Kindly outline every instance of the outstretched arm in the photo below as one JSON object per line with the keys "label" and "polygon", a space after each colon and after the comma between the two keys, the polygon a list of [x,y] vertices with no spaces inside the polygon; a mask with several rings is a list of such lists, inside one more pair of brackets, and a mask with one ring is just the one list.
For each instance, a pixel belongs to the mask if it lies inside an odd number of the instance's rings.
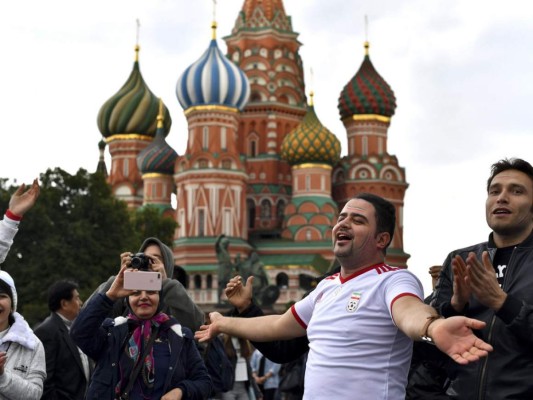
{"label": "outstretched arm", "polygon": [[432,319],[437,315],[436,310],[425,304],[418,298],[411,296],[405,296],[396,300],[393,305],[392,314],[397,327],[413,340],[421,340],[423,335],[430,337],[441,351],[445,353],[459,364],[466,364],[477,360],[481,357],[487,356],[492,347],[473,334],[472,329],[480,329],[486,326],[484,322],[473,319],[458,316],[445,319]]}
{"label": "outstretched arm", "polygon": [[[307,336],[302,336],[287,340],[279,340],[264,342],[252,341],[252,345],[259,350],[262,354],[273,362],[281,364],[293,361],[304,354],[309,350],[309,342]],[[253,275],[248,278],[245,285],[243,285],[241,276],[236,276],[227,283],[225,292],[229,302],[235,307],[236,311],[231,314],[241,318],[251,318],[265,315],[263,311],[256,305],[252,302]]]}
{"label": "outstretched arm", "polygon": [[210,313],[211,324],[202,326],[195,334],[195,338],[202,342],[207,341],[217,336],[218,334],[223,333],[233,336],[245,338],[254,341],[269,341],[283,339],[289,339],[305,335],[305,329],[298,323],[290,310],[281,315],[273,315],[251,318],[239,318],[225,317],[217,312]]}

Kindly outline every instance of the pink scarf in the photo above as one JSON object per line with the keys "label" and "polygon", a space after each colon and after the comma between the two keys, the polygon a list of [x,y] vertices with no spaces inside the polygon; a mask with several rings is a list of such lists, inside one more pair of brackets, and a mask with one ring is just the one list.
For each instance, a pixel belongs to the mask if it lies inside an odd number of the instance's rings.
{"label": "pink scarf", "polygon": [[[142,348],[141,342],[145,347],[150,338],[152,327],[158,328],[160,325],[169,320],[169,316],[162,312],[160,312],[150,319],[142,320],[130,313],[127,317],[130,320],[135,321],[137,325],[132,334],[129,340],[127,350],[128,355],[133,361],[133,365],[136,365]],[[152,387],[155,377],[155,369],[153,355],[153,345],[149,353],[141,362],[145,363],[142,369],[142,374],[144,382],[147,387]]]}

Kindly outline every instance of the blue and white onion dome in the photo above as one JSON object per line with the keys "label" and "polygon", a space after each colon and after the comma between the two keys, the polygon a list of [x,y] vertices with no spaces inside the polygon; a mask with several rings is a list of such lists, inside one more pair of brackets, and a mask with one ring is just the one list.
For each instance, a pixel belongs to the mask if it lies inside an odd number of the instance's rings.
{"label": "blue and white onion dome", "polygon": [[199,59],[185,70],[178,80],[176,87],[176,93],[179,101],[184,110],[197,106],[215,105],[235,108],[241,110],[246,104],[250,95],[250,85],[248,79],[242,70],[233,63],[218,48],[215,34],[210,43],[209,47]]}

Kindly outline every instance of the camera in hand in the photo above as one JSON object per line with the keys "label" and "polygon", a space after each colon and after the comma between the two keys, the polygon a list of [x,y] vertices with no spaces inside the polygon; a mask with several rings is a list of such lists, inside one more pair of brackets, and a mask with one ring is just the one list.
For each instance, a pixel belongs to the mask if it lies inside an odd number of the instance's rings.
{"label": "camera in hand", "polygon": [[137,253],[132,256],[131,263],[131,267],[139,270],[140,271],[148,271],[150,265],[152,261],[150,258],[143,253]]}

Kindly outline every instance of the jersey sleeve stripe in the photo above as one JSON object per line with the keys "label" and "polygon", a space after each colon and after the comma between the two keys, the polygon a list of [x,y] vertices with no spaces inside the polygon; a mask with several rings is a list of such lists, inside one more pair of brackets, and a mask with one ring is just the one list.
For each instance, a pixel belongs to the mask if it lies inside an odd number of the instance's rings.
{"label": "jersey sleeve stripe", "polygon": [[294,305],[291,306],[291,311],[294,317],[299,324],[305,329],[307,329],[307,326],[302,319],[298,315]]}
{"label": "jersey sleeve stripe", "polygon": [[[390,308],[390,314],[392,317],[392,309],[395,302],[396,301],[400,298],[406,296],[411,296],[417,298],[422,301],[423,301],[420,297],[415,294],[411,293],[402,293],[398,295],[391,301]],[[395,324],[395,325],[397,324],[393,321]]]}

